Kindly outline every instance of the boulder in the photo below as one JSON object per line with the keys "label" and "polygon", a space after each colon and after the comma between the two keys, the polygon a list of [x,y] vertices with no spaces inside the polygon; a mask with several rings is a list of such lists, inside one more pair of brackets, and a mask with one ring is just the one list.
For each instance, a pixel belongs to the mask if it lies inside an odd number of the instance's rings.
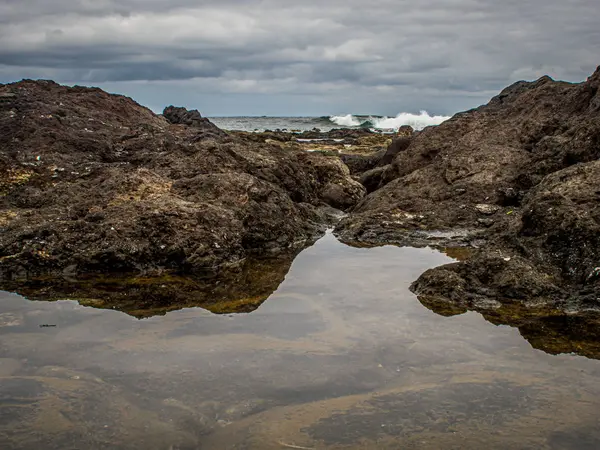
{"label": "boulder", "polygon": [[362,185],[366,188],[367,193],[373,192],[379,188],[382,182],[383,176],[387,166],[377,167],[367,171],[362,174],[359,180]]}
{"label": "boulder", "polygon": [[392,143],[387,147],[386,151],[383,155],[379,160],[377,166],[384,166],[392,163],[395,157],[400,153],[408,149],[411,142],[411,138],[403,135],[394,139],[393,139]]}
{"label": "boulder", "polygon": [[407,125],[404,125],[400,126],[396,134],[396,135],[400,137],[401,136],[409,137],[413,135],[414,134],[414,130],[411,126]]}
{"label": "boulder", "polygon": [[165,108],[163,112],[163,117],[173,124],[185,125],[199,130],[212,136],[223,137],[226,133],[213,124],[206,118],[202,117],[198,110],[188,110],[183,107],[176,107],[171,105]]}
{"label": "boulder", "polygon": [[385,154],[387,150],[381,150],[370,154],[344,154],[340,155],[340,159],[348,166],[351,174],[356,175],[361,174],[374,168],[379,165],[382,158]]}

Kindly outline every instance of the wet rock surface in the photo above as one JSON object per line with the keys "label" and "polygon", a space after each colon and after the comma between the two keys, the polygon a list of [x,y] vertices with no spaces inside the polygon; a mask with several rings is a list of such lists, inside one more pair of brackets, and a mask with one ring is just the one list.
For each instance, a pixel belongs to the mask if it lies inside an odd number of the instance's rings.
{"label": "wet rock surface", "polygon": [[67,87],[48,81],[26,81],[0,86],[0,273],[3,280],[53,273],[184,271],[199,272],[239,263],[250,254],[292,247],[323,233],[330,217],[320,211],[330,201],[338,207],[350,207],[364,195],[364,188],[350,177],[348,169],[338,159],[255,141],[243,135],[224,133],[194,111],[170,107],[160,117],[126,97],[108,94],[97,88]]}
{"label": "wet rock surface", "polygon": [[[342,240],[367,245],[394,243],[409,245],[415,232],[441,231],[450,236],[454,230],[470,230],[462,244],[483,247],[473,259],[427,272],[412,286],[416,293],[452,302],[478,303],[484,299],[495,302],[538,302],[573,308],[598,308],[600,304],[600,197],[598,189],[600,183],[600,67],[587,81],[577,84],[555,81],[545,76],[534,82],[518,82],[504,90],[486,105],[457,115],[437,127],[429,127],[411,137],[407,147],[397,153],[389,165],[365,172],[361,179],[369,193],[336,228],[336,233]],[[449,243],[431,240],[432,245],[444,245]]]}

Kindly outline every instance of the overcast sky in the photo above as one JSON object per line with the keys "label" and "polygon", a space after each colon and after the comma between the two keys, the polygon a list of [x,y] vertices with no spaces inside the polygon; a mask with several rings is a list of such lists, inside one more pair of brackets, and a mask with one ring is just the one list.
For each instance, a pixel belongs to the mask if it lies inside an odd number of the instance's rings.
{"label": "overcast sky", "polygon": [[25,0],[0,0],[0,83],[29,78],[45,78],[69,84],[93,85],[129,96],[159,112],[168,103],[197,108],[205,115],[321,115],[345,113],[395,114],[401,111],[447,114],[482,104],[506,85],[521,79],[534,79],[544,74],[570,81],[583,81],[600,63],[600,0],[298,0]]}

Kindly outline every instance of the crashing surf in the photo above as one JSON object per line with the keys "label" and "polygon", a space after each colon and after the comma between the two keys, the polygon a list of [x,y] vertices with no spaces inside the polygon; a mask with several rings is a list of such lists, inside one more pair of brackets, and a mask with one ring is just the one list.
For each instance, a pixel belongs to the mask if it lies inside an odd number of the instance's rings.
{"label": "crashing surf", "polygon": [[345,127],[355,127],[381,129],[397,129],[404,125],[410,126],[416,130],[421,130],[428,126],[438,125],[449,119],[449,116],[435,115],[431,116],[426,111],[422,111],[418,114],[403,112],[394,117],[382,116],[356,116],[351,114],[334,116],[329,116],[329,121],[338,126]]}

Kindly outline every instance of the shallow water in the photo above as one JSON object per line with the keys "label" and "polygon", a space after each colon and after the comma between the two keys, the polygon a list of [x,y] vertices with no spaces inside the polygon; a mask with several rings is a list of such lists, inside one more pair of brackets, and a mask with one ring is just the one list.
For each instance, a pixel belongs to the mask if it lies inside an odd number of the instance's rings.
{"label": "shallow water", "polygon": [[[212,117],[208,119],[220,128],[227,130],[250,131],[281,130],[296,131],[300,132],[314,130],[312,129],[317,128],[324,132],[330,131],[332,129],[341,127],[327,118],[329,117],[263,117]],[[353,127],[343,127],[347,129]]]}
{"label": "shallow water", "polygon": [[[515,311],[488,316],[429,303],[422,304],[407,288],[425,269],[452,261],[447,255],[428,248],[355,248],[343,245],[329,234],[292,260],[280,260],[277,267],[267,265],[260,269],[274,276],[233,277],[240,303],[217,290],[192,289],[181,303],[167,308],[160,296],[134,308],[122,298],[131,295],[142,304],[149,291],[140,289],[140,282],[124,287],[118,300],[113,297],[115,286],[96,288],[82,303],[106,309],[89,308],[72,301],[29,301],[15,294],[0,293],[0,449],[8,449],[346,449],[600,449],[600,362],[595,328],[582,319],[517,317]],[[83,287],[69,293],[43,285],[26,292],[37,299],[83,295]],[[216,315],[190,301],[193,292],[202,292],[201,304],[227,314]],[[239,303],[250,313],[228,314]],[[251,307],[240,291],[252,291]],[[519,328],[490,323],[515,323]],[[170,289],[167,281],[155,289]],[[260,286],[249,286],[258,278]]]}

